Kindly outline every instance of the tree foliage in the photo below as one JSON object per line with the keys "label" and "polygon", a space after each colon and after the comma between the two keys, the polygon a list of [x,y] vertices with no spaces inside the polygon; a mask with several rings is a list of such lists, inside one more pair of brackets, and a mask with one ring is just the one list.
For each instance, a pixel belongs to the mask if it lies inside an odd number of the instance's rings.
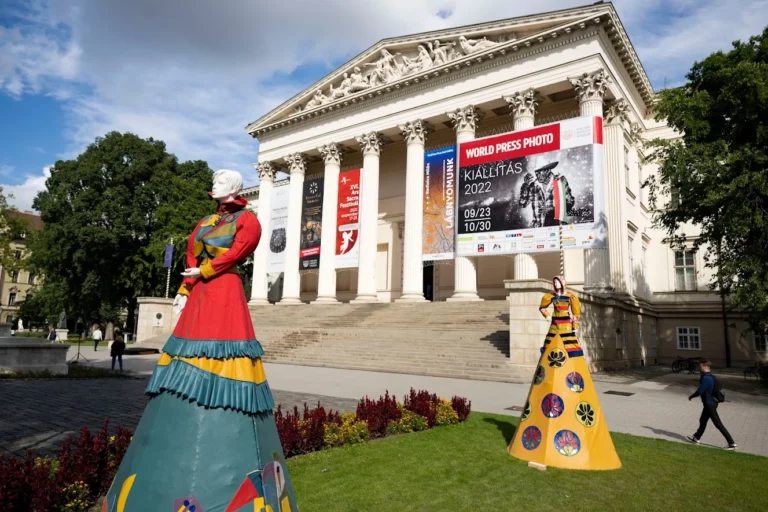
{"label": "tree foliage", "polygon": [[[768,321],[768,140],[768,27],[762,33],[746,42],[735,42],[728,53],[718,52],[695,64],[687,75],[687,83],[680,88],[662,91],[656,119],[665,121],[682,135],[678,140],[656,140],[651,143],[651,159],[660,165],[657,177],[648,181],[649,199],[655,211],[655,223],[665,230],[673,244],[686,243],[685,226],[695,225],[701,232],[691,245],[705,252],[705,261],[715,276],[710,286],[728,296],[731,305],[747,313],[752,330]],[[679,201],[667,201],[673,191],[679,197]]]}
{"label": "tree foliage", "polygon": [[13,206],[9,205],[1,187],[0,188],[0,266],[8,272],[18,270],[22,263],[14,257],[15,249],[12,245],[14,241],[20,240],[22,232],[27,232],[27,227],[16,214],[17,210]]}
{"label": "tree foliage", "polygon": [[[74,160],[56,161],[45,189],[34,201],[34,207],[40,211],[45,227],[30,240],[31,264],[48,279],[61,283],[66,294],[67,314],[79,316],[85,322],[111,319],[101,318],[104,312],[128,307],[130,325],[137,296],[160,296],[165,290],[166,272],[162,266],[164,248],[171,239],[184,248],[188,235],[201,217],[213,212],[215,204],[209,197],[212,172],[204,161],[178,162],[175,156],[168,153],[162,141],[141,138],[129,133],[112,132],[98,139]],[[184,250],[176,251],[172,273],[172,288],[180,284]]]}
{"label": "tree foliage", "polygon": [[34,327],[57,326],[61,311],[65,308],[67,292],[64,283],[49,279],[44,281],[29,292],[24,300],[19,303],[19,315],[28,327]]}

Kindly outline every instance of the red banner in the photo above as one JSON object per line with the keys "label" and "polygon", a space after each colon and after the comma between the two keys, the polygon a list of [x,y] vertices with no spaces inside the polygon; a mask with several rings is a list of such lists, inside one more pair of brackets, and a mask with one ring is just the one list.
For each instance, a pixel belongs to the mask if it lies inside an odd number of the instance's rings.
{"label": "red banner", "polygon": [[519,132],[514,132],[492,137],[488,137],[461,144],[460,153],[460,163],[461,167],[517,158],[560,149],[560,124],[553,124]]}
{"label": "red banner", "polygon": [[360,176],[360,169],[356,169],[339,173],[337,216],[336,252],[335,268],[354,268],[358,266],[359,256],[359,246],[358,242],[359,236]]}

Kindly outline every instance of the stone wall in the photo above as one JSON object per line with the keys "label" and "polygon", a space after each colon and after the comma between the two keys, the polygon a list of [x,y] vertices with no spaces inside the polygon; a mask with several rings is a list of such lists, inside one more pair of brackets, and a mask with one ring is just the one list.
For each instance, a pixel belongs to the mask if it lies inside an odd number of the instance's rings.
{"label": "stone wall", "polygon": [[[656,324],[656,315],[636,302],[615,297],[599,296],[576,290],[572,290],[581,301],[582,307],[581,327],[578,337],[591,371],[635,367],[656,363],[657,358],[653,335]],[[512,363],[535,368],[549,325],[549,320],[545,320],[538,311],[542,296],[552,290],[549,280],[505,280],[510,308],[510,358]]]}
{"label": "stone wall", "polygon": [[170,335],[178,320],[173,314],[173,298],[168,298],[138,297],[139,310],[136,343],[142,342],[159,335]]}

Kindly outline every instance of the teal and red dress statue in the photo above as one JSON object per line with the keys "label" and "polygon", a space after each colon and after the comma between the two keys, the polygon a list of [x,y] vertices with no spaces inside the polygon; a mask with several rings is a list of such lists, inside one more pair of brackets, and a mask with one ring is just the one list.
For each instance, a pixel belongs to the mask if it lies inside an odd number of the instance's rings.
{"label": "teal and red dress statue", "polygon": [[234,201],[220,204],[216,213],[201,220],[190,237],[186,253],[187,267],[198,268],[200,276],[185,278],[180,292],[188,297],[175,330],[164,347],[162,355],[145,391],[151,397],[102,507],[102,511],[127,512],[173,511],[178,512],[254,511],[293,512],[298,511],[273,415],[273,399],[262,364],[263,349],[255,336],[237,264],[254,252],[261,235],[261,228],[255,214],[245,208],[247,201],[237,196]]}

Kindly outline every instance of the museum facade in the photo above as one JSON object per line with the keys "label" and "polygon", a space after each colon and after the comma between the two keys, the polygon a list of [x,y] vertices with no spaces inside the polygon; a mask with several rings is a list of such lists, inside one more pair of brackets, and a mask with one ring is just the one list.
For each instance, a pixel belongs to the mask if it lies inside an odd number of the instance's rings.
{"label": "museum facade", "polygon": [[[602,4],[383,40],[251,124],[246,131],[259,140],[258,187],[245,191],[263,224],[264,240],[255,253],[251,306],[268,305],[453,301],[510,300],[525,287],[563,273],[570,287],[606,310],[608,327],[599,335],[602,348],[635,365],[682,356],[705,356],[722,363],[727,335],[734,362],[765,358],[766,340],[744,332],[744,326],[734,318],[724,322],[720,297],[708,290],[710,278],[701,253],[668,246],[664,233],[654,228],[644,181],[656,172],[655,166],[644,162],[645,140],[677,137],[673,130],[654,119],[655,92],[612,4]],[[430,259],[425,250],[425,156],[443,148],[457,148],[455,195],[448,209],[458,224],[462,213],[461,179],[462,148],[486,137],[514,136],[580,119],[589,120],[599,152],[594,164],[594,203],[603,206],[591,219],[605,233],[605,243],[567,249],[560,231],[560,252],[541,245],[530,249],[487,251],[483,242],[468,256],[455,249],[456,233],[448,237],[448,257]],[[351,218],[356,230],[356,253],[352,265],[339,264],[341,226]],[[573,223],[570,195],[564,224]],[[274,265],[274,252],[284,252],[283,259]],[[572,132],[560,130],[561,144]],[[514,191],[512,205],[522,205]],[[275,180],[282,171],[289,179]]]}

